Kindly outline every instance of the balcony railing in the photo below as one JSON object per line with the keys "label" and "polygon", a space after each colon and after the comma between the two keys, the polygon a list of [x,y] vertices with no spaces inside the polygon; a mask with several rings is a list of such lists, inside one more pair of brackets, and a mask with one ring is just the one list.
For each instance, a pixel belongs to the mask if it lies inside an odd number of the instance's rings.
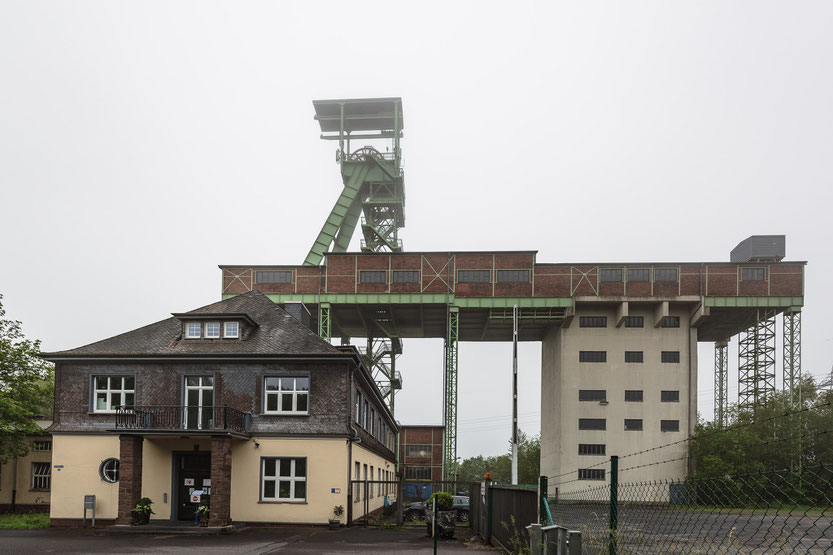
{"label": "balcony railing", "polygon": [[251,414],[227,407],[205,406],[147,406],[125,407],[117,408],[115,428],[119,430],[166,431],[226,431],[242,433],[247,433],[251,423]]}

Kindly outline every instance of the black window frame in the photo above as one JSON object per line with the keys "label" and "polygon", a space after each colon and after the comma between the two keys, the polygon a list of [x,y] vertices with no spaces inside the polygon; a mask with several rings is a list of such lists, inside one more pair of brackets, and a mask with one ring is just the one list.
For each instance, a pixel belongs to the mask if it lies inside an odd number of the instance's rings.
{"label": "black window frame", "polygon": [[606,444],[587,444],[580,443],[578,446],[578,456],[606,456]]}
{"label": "black window frame", "polygon": [[644,351],[625,351],[624,356],[624,363],[644,363]]}
{"label": "black window frame", "polygon": [[661,390],[661,396],[660,402],[680,402],[680,394],[679,390]]}
{"label": "black window frame", "polygon": [[660,432],[680,432],[680,420],[660,420]]}
{"label": "black window frame", "polygon": [[766,268],[762,267],[741,267],[741,281],[766,281]]}
{"label": "black window frame", "polygon": [[680,320],[681,320],[679,316],[667,316],[663,318],[661,325],[662,328],[680,328]]}
{"label": "black window frame", "polygon": [[578,469],[578,480],[606,481],[605,473],[605,469],[599,469],[591,468],[589,469]]}
{"label": "black window frame", "polygon": [[644,328],[644,316],[625,316],[625,328]]}
{"label": "black window frame", "polygon": [[624,395],[624,402],[644,402],[644,390],[625,390]]}
{"label": "black window frame", "polygon": [[487,269],[470,269],[468,270],[457,270],[457,283],[491,283],[491,270]]}
{"label": "black window frame", "polygon": [[405,465],[405,480],[432,480],[432,467],[423,465],[415,466],[411,466]]}
{"label": "black window frame", "polygon": [[606,357],[607,351],[579,351],[579,362],[586,363],[607,363]]}
{"label": "black window frame", "polygon": [[392,270],[392,283],[420,283],[420,270]]}
{"label": "black window frame", "polygon": [[255,284],[261,284],[292,283],[292,270],[255,270]]}
{"label": "black window frame", "polygon": [[530,269],[505,269],[496,271],[496,283],[530,283]]}
{"label": "black window frame", "polygon": [[[677,282],[679,279],[679,273],[677,268],[654,268],[654,282]],[[671,277],[673,274],[673,278]]]}
{"label": "black window frame", "polygon": [[680,363],[680,351],[661,351],[661,363]]}
{"label": "black window frame", "polygon": [[586,328],[607,328],[607,316],[579,316],[579,327]]}
{"label": "black window frame", "polygon": [[624,273],[622,268],[600,268],[599,273],[599,282],[622,282]]}
{"label": "black window frame", "polygon": [[[578,418],[578,430],[602,431],[606,431],[606,418]],[[602,427],[597,427],[600,425]]]}
{"label": "black window frame", "polygon": [[387,283],[387,270],[359,270],[359,284],[382,283]]}
{"label": "black window frame", "polygon": [[626,273],[627,281],[630,282],[650,282],[650,268],[628,268]]}
{"label": "black window frame", "polygon": [[[101,480],[107,483],[118,483],[120,478],[120,462],[118,458],[112,457],[108,457],[101,462],[99,466],[99,475]],[[114,473],[114,478],[112,479],[108,476],[108,472]],[[109,465],[115,466],[111,470],[106,467]]]}
{"label": "black window frame", "polygon": [[607,402],[606,395],[606,390],[598,390],[580,389],[578,393],[578,400],[581,402]]}
{"label": "black window frame", "polygon": [[624,431],[644,431],[644,424],[643,419],[624,419]]}

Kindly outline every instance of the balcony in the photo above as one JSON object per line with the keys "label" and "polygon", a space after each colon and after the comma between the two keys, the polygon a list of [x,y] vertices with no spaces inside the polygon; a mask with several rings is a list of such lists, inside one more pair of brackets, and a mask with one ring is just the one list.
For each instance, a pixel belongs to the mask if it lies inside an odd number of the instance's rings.
{"label": "balcony", "polygon": [[251,414],[228,407],[204,406],[158,406],[117,407],[114,431],[125,433],[160,434],[184,433],[202,435],[225,433],[242,436],[247,435],[251,425]]}

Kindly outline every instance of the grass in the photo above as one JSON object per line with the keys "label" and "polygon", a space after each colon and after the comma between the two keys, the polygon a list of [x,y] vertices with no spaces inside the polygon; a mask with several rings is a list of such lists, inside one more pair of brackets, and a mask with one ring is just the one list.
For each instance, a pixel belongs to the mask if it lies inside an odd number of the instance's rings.
{"label": "grass", "polygon": [[48,513],[25,513],[23,514],[6,514],[0,515],[0,529],[33,529],[48,528],[50,524],[50,518]]}

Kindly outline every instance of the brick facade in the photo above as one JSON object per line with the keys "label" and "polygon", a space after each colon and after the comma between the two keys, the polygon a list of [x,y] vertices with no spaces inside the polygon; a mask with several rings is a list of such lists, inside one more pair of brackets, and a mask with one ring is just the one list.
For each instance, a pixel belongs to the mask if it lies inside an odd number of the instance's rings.
{"label": "brick facade", "polygon": [[232,438],[227,436],[212,436],[211,443],[211,501],[209,526],[223,526],[231,523],[230,512],[231,482],[231,475],[232,461],[231,452]]}
{"label": "brick facade", "polygon": [[141,498],[142,482],[143,437],[134,435],[120,435],[120,456],[118,504],[117,524],[130,524],[132,519],[132,510]]}

